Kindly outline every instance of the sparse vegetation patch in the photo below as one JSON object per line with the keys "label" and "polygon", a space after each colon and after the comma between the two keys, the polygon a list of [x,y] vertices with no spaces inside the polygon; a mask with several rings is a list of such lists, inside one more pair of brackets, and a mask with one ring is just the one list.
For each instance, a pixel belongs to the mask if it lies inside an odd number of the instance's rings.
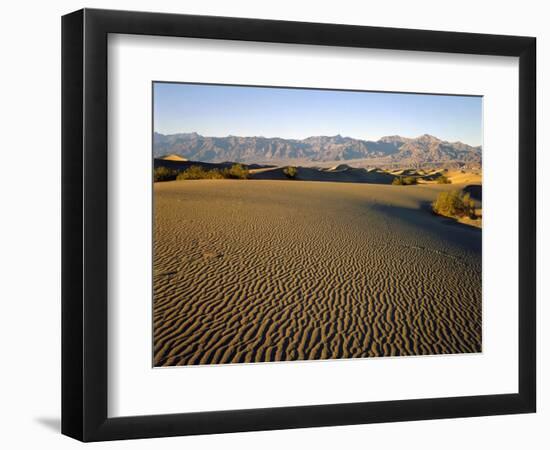
{"label": "sparse vegetation patch", "polygon": [[240,164],[233,164],[230,168],[220,169],[212,169],[208,170],[198,165],[194,165],[178,173],[176,177],[177,180],[189,180],[212,179],[247,179],[250,171]]}
{"label": "sparse vegetation patch", "polygon": [[470,194],[457,190],[453,190],[455,191],[441,192],[432,205],[433,212],[439,215],[456,218],[468,217],[472,219],[476,219],[475,201],[470,198]]}
{"label": "sparse vegetation patch", "polygon": [[153,178],[154,182],[175,180],[178,174],[178,172],[174,170],[162,166],[154,169],[153,174]]}
{"label": "sparse vegetation patch", "polygon": [[234,164],[231,168],[222,170],[221,172],[224,178],[241,179],[247,179],[249,176],[249,171],[241,164]]}
{"label": "sparse vegetation patch", "polygon": [[206,170],[200,166],[194,165],[180,172],[177,176],[177,180],[187,180],[210,179],[220,179],[224,178],[221,173],[218,169]]}
{"label": "sparse vegetation patch", "polygon": [[392,182],[393,185],[416,185],[417,183],[417,179],[416,177],[408,176],[403,177],[399,176],[400,177],[395,177]]}
{"label": "sparse vegetation patch", "polygon": [[287,178],[291,179],[295,179],[298,172],[298,170],[296,167],[292,166],[288,166],[283,169],[283,172]]}

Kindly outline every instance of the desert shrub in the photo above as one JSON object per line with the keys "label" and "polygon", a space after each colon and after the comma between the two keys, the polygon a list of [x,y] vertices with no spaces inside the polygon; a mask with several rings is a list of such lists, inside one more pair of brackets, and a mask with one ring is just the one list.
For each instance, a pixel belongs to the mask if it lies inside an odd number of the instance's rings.
{"label": "desert shrub", "polygon": [[462,192],[463,191],[453,190],[455,191],[441,192],[433,203],[432,208],[435,213],[440,215],[452,217],[462,217],[467,216],[473,219],[476,218],[475,207],[475,202],[470,198],[470,194]]}
{"label": "desert shrub", "polygon": [[209,171],[208,170],[208,174],[207,178],[210,179],[223,179],[224,177],[221,171],[217,169],[213,169]]}
{"label": "desert shrub", "polygon": [[392,181],[392,185],[403,185],[403,178],[401,177],[395,177]]}
{"label": "desert shrub", "polygon": [[174,180],[178,174],[175,170],[170,169],[163,166],[154,169],[153,174],[153,178],[154,182],[167,181]]}
{"label": "desert shrub", "polygon": [[248,170],[240,164],[235,164],[230,168],[226,168],[222,170],[216,169],[212,169],[208,170],[198,165],[191,166],[177,175],[177,180],[188,180],[211,179],[246,179],[248,176]]}
{"label": "desert shrub", "polygon": [[221,172],[223,177],[225,178],[238,179],[247,179],[249,175],[249,171],[243,165],[239,164],[234,164],[231,168],[227,169],[225,169]]}
{"label": "desert shrub", "polygon": [[201,166],[190,166],[190,167],[181,172],[177,176],[177,180],[191,180],[204,179],[208,177],[208,171],[204,170]]}
{"label": "desert shrub", "polygon": [[392,184],[395,185],[416,185],[417,183],[417,177],[407,176],[405,177],[396,177],[392,180]]}
{"label": "desert shrub", "polygon": [[177,175],[177,180],[188,180],[211,179],[223,179],[224,177],[221,171],[217,169],[206,170],[200,166],[191,166]]}
{"label": "desert shrub", "polygon": [[451,184],[451,180],[447,179],[449,178],[443,175],[441,175],[436,179],[436,183],[439,184]]}
{"label": "desert shrub", "polygon": [[283,172],[286,177],[290,179],[294,179],[296,177],[298,170],[297,168],[292,166],[288,166],[283,169]]}

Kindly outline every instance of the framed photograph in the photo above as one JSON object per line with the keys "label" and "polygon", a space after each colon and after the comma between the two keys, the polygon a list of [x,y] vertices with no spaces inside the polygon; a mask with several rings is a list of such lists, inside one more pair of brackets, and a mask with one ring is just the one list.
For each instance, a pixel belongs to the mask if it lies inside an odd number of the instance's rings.
{"label": "framed photograph", "polygon": [[83,441],[93,441],[536,412],[535,305],[536,38],[341,25],[83,9],[62,18],[62,257],[62,433]]}

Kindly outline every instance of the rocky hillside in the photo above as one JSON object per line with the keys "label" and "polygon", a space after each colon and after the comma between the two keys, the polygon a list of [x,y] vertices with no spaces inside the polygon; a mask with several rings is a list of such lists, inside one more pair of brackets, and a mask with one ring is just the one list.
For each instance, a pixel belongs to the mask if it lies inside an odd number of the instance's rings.
{"label": "rocky hillside", "polygon": [[297,161],[314,163],[319,162],[359,160],[374,161],[378,164],[399,164],[411,166],[446,164],[471,165],[481,165],[481,146],[473,147],[460,142],[448,142],[427,134],[414,138],[409,138],[398,136],[387,136],[375,141],[362,140],[340,136],[314,136],[302,140],[275,138],[230,136],[224,137],[207,137],[194,133],[185,133],[166,135],[154,133],[153,157],[159,157],[169,154],[178,155],[184,158],[197,161],[212,162],[234,161],[246,163],[290,163]]}

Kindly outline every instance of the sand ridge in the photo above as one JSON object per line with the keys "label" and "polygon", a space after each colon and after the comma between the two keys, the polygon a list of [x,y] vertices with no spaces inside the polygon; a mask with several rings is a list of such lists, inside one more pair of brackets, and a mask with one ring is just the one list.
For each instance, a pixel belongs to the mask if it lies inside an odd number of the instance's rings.
{"label": "sand ridge", "polygon": [[183,162],[187,161],[187,159],[179,155],[175,154],[169,154],[158,159],[165,161]]}
{"label": "sand ridge", "polygon": [[399,186],[305,181],[235,180],[201,180],[154,183],[154,296],[153,317],[155,366],[211,364],[339,358],[481,352],[481,231],[428,213],[429,204],[442,189],[457,189],[456,185]]}

